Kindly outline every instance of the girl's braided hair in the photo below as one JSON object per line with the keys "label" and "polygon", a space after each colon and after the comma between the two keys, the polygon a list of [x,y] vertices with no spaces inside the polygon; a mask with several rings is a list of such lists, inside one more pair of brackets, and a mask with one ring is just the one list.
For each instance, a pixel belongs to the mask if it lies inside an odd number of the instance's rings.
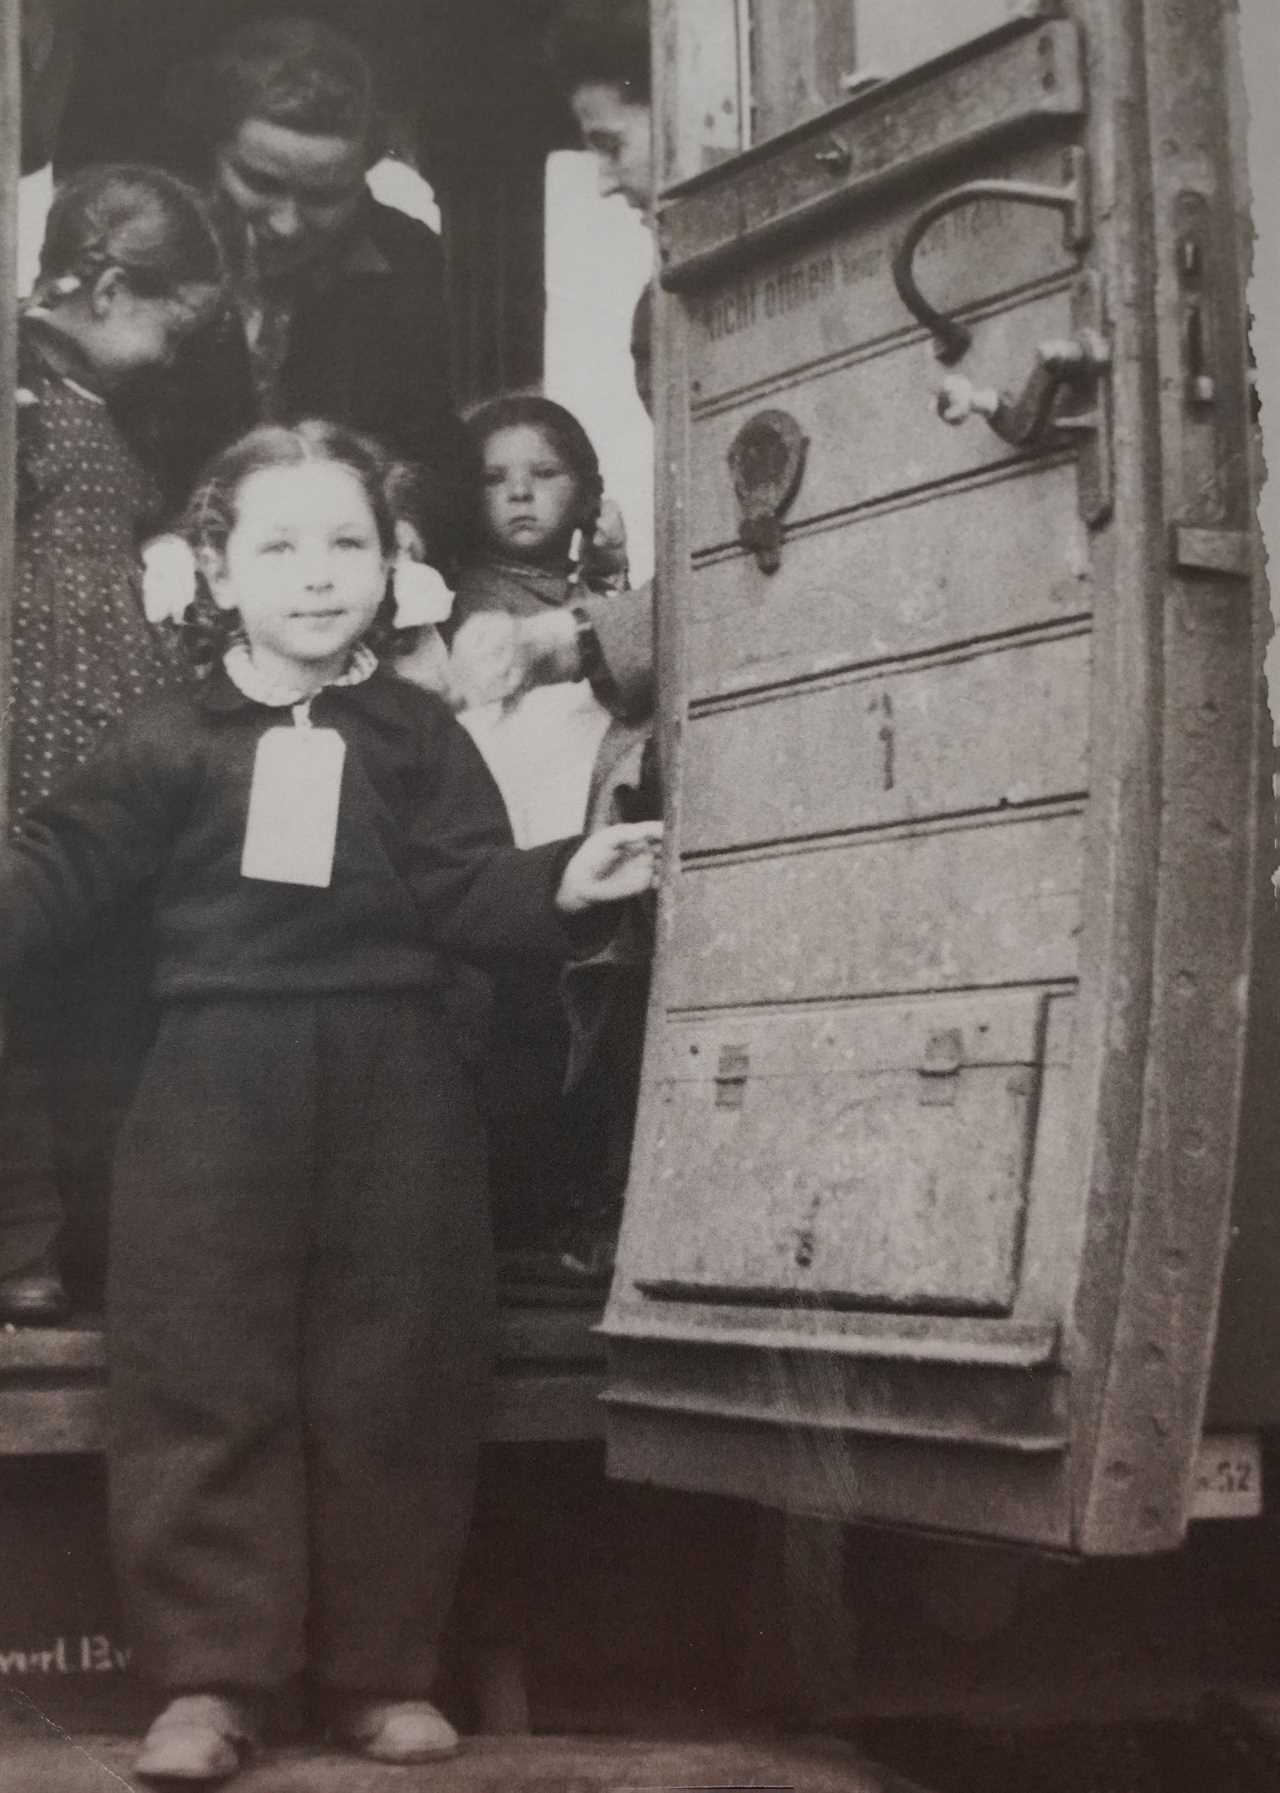
{"label": "girl's braided hair", "polygon": [[67,294],[93,281],[108,268],[118,268],[136,294],[162,297],[186,286],[222,286],[225,276],[220,246],[199,195],[190,186],[163,170],[140,163],[96,164],[79,170],[58,187],[49,213],[32,302],[50,308]]}
{"label": "girl's braided hair", "polygon": [[[372,438],[345,427],[321,420],[306,420],[293,425],[260,424],[214,457],[198,480],[177,529],[191,545],[197,558],[196,594],[180,626],[183,651],[196,674],[202,677],[215,667],[242,630],[238,612],[217,606],[208,575],[212,565],[221,559],[237,519],[237,498],[245,481],[260,470],[327,463],[343,466],[357,478],[371,506],[383,555],[392,561],[397,547],[397,524],[409,519],[413,482],[408,470]],[[413,631],[394,628],[396,605],[390,574],[384,596],[364,643],[380,658],[395,657],[413,647]]]}
{"label": "girl's braided hair", "polygon": [[[37,278],[24,310],[49,313],[94,284],[107,269],[119,270],[130,290],[141,297],[162,298],[188,287],[223,288],[225,274],[222,251],[200,196],[190,186],[163,170],[142,163],[91,164],[58,185],[47,219]],[[19,516],[26,516],[40,502],[36,467],[47,446],[41,412],[26,382],[34,383],[39,363],[23,342],[20,346],[17,480]]]}
{"label": "girl's braided hair", "polygon": [[[526,426],[539,430],[559,454],[577,481],[582,506],[575,522],[585,541],[591,541],[599,521],[604,485],[597,453],[583,425],[567,408],[539,394],[510,394],[488,401],[469,413],[465,421],[474,450],[477,476],[482,465],[485,445],[495,434],[505,429]],[[486,541],[482,508],[483,488],[478,482],[471,526],[477,545]]]}

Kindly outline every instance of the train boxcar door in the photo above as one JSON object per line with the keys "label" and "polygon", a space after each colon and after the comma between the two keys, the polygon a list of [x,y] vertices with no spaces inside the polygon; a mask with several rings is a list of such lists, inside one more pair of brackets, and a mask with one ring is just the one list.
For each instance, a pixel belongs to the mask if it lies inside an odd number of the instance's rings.
{"label": "train boxcar door", "polygon": [[1256,716],[1245,332],[1228,111],[1229,7],[1188,0],[1072,0],[1064,7],[981,0],[658,1],[655,14],[659,196],[660,643],[672,825],[640,1127],[608,1319],[610,1455],[613,1472],[830,1516],[926,1526],[1100,1554],[1168,1548],[1182,1536],[1212,1344],[1235,1146],[1249,936]]}

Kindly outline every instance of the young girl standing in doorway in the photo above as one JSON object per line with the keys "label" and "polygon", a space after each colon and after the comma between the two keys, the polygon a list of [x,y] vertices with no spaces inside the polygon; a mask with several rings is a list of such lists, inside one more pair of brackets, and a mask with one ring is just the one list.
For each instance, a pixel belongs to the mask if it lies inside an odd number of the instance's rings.
{"label": "young girl standing in doorway", "polygon": [[[566,1093],[572,1039],[555,967],[527,964],[510,967],[497,982],[498,1025],[483,1079],[495,1220],[505,1261],[513,1271],[578,1275],[590,1267],[578,1262],[585,1219],[613,1195],[615,1138],[626,1120],[595,1066]],[[502,639],[518,620],[576,607],[588,584],[625,581],[621,520],[602,531],[603,484],[595,448],[573,413],[543,395],[503,395],[479,408],[467,420],[479,480],[472,509],[473,550],[458,579],[451,627],[469,629],[474,667],[478,627],[491,631],[500,661]],[[613,718],[590,679],[582,677],[496,693],[483,687],[460,714],[499,784],[517,841],[531,845],[582,827],[598,772],[628,745],[637,731]]]}
{"label": "young girl standing in doorway", "polygon": [[219,457],[195,491],[184,529],[199,564],[187,632],[207,677],[131,716],[101,757],[30,812],[0,866],[0,982],[34,953],[68,950],[118,895],[152,879],[160,1025],[116,1158],[108,1316],[113,1424],[109,1461],[114,1552],[139,1662],[170,1696],[136,1764],[143,1779],[202,1781],[231,1774],[259,1734],[269,1696],[304,1672],[330,1732],[367,1756],[406,1763],[452,1752],[457,1736],[428,1700],[469,1509],[494,1322],[483,1147],[470,1076],[452,1039],[448,1000],[454,954],[488,962],[519,953],[563,959],[600,926],[573,917],[651,886],[658,830],[641,824],[522,852],[511,846],[500,799],[473,745],[443,704],[379,664],[394,606],[392,472],[373,444],[327,424],[261,427]]}

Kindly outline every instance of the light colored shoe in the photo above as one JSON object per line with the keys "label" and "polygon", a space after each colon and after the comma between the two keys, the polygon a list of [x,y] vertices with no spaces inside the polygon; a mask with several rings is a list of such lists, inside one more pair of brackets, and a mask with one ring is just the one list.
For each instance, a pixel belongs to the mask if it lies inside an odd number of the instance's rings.
{"label": "light colored shoe", "polygon": [[247,1703],[216,1694],[199,1693],[175,1697],[152,1723],[133,1769],[140,1778],[162,1781],[213,1782],[227,1779],[238,1771],[258,1740],[258,1725]]}
{"label": "light colored shoe", "polygon": [[435,1706],[424,1700],[369,1700],[351,1700],[331,1729],[336,1740],[367,1758],[388,1763],[409,1764],[445,1758],[456,1754],[460,1744],[457,1732]]}

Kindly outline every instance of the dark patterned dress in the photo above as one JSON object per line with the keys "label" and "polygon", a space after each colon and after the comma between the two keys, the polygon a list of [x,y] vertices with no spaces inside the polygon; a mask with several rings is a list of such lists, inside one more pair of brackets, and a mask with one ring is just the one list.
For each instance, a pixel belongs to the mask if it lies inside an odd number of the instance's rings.
{"label": "dark patterned dress", "polygon": [[121,438],[103,399],[50,368],[40,356],[38,337],[25,331],[20,380],[20,492],[9,717],[11,807],[18,816],[94,752],[104,731],[149,696],[179,682],[175,653],[145,619],[141,603],[139,543],[159,511],[159,490]]}
{"label": "dark patterned dress", "polygon": [[[150,696],[181,681],[176,651],[145,621],[138,544],[152,526],[158,503],[157,488],[126,445],[101,397],[61,374],[41,352],[41,325],[23,320],[19,372],[18,529],[8,716],[11,817],[17,818],[95,752],[105,731]],[[0,1076],[0,1276],[22,1273],[48,1256],[60,1234],[75,1293],[95,1299],[104,1255],[107,1175],[116,1125],[127,1103],[151,1026],[141,908],[117,917],[79,961],[26,979],[7,1004],[8,1043]]]}

